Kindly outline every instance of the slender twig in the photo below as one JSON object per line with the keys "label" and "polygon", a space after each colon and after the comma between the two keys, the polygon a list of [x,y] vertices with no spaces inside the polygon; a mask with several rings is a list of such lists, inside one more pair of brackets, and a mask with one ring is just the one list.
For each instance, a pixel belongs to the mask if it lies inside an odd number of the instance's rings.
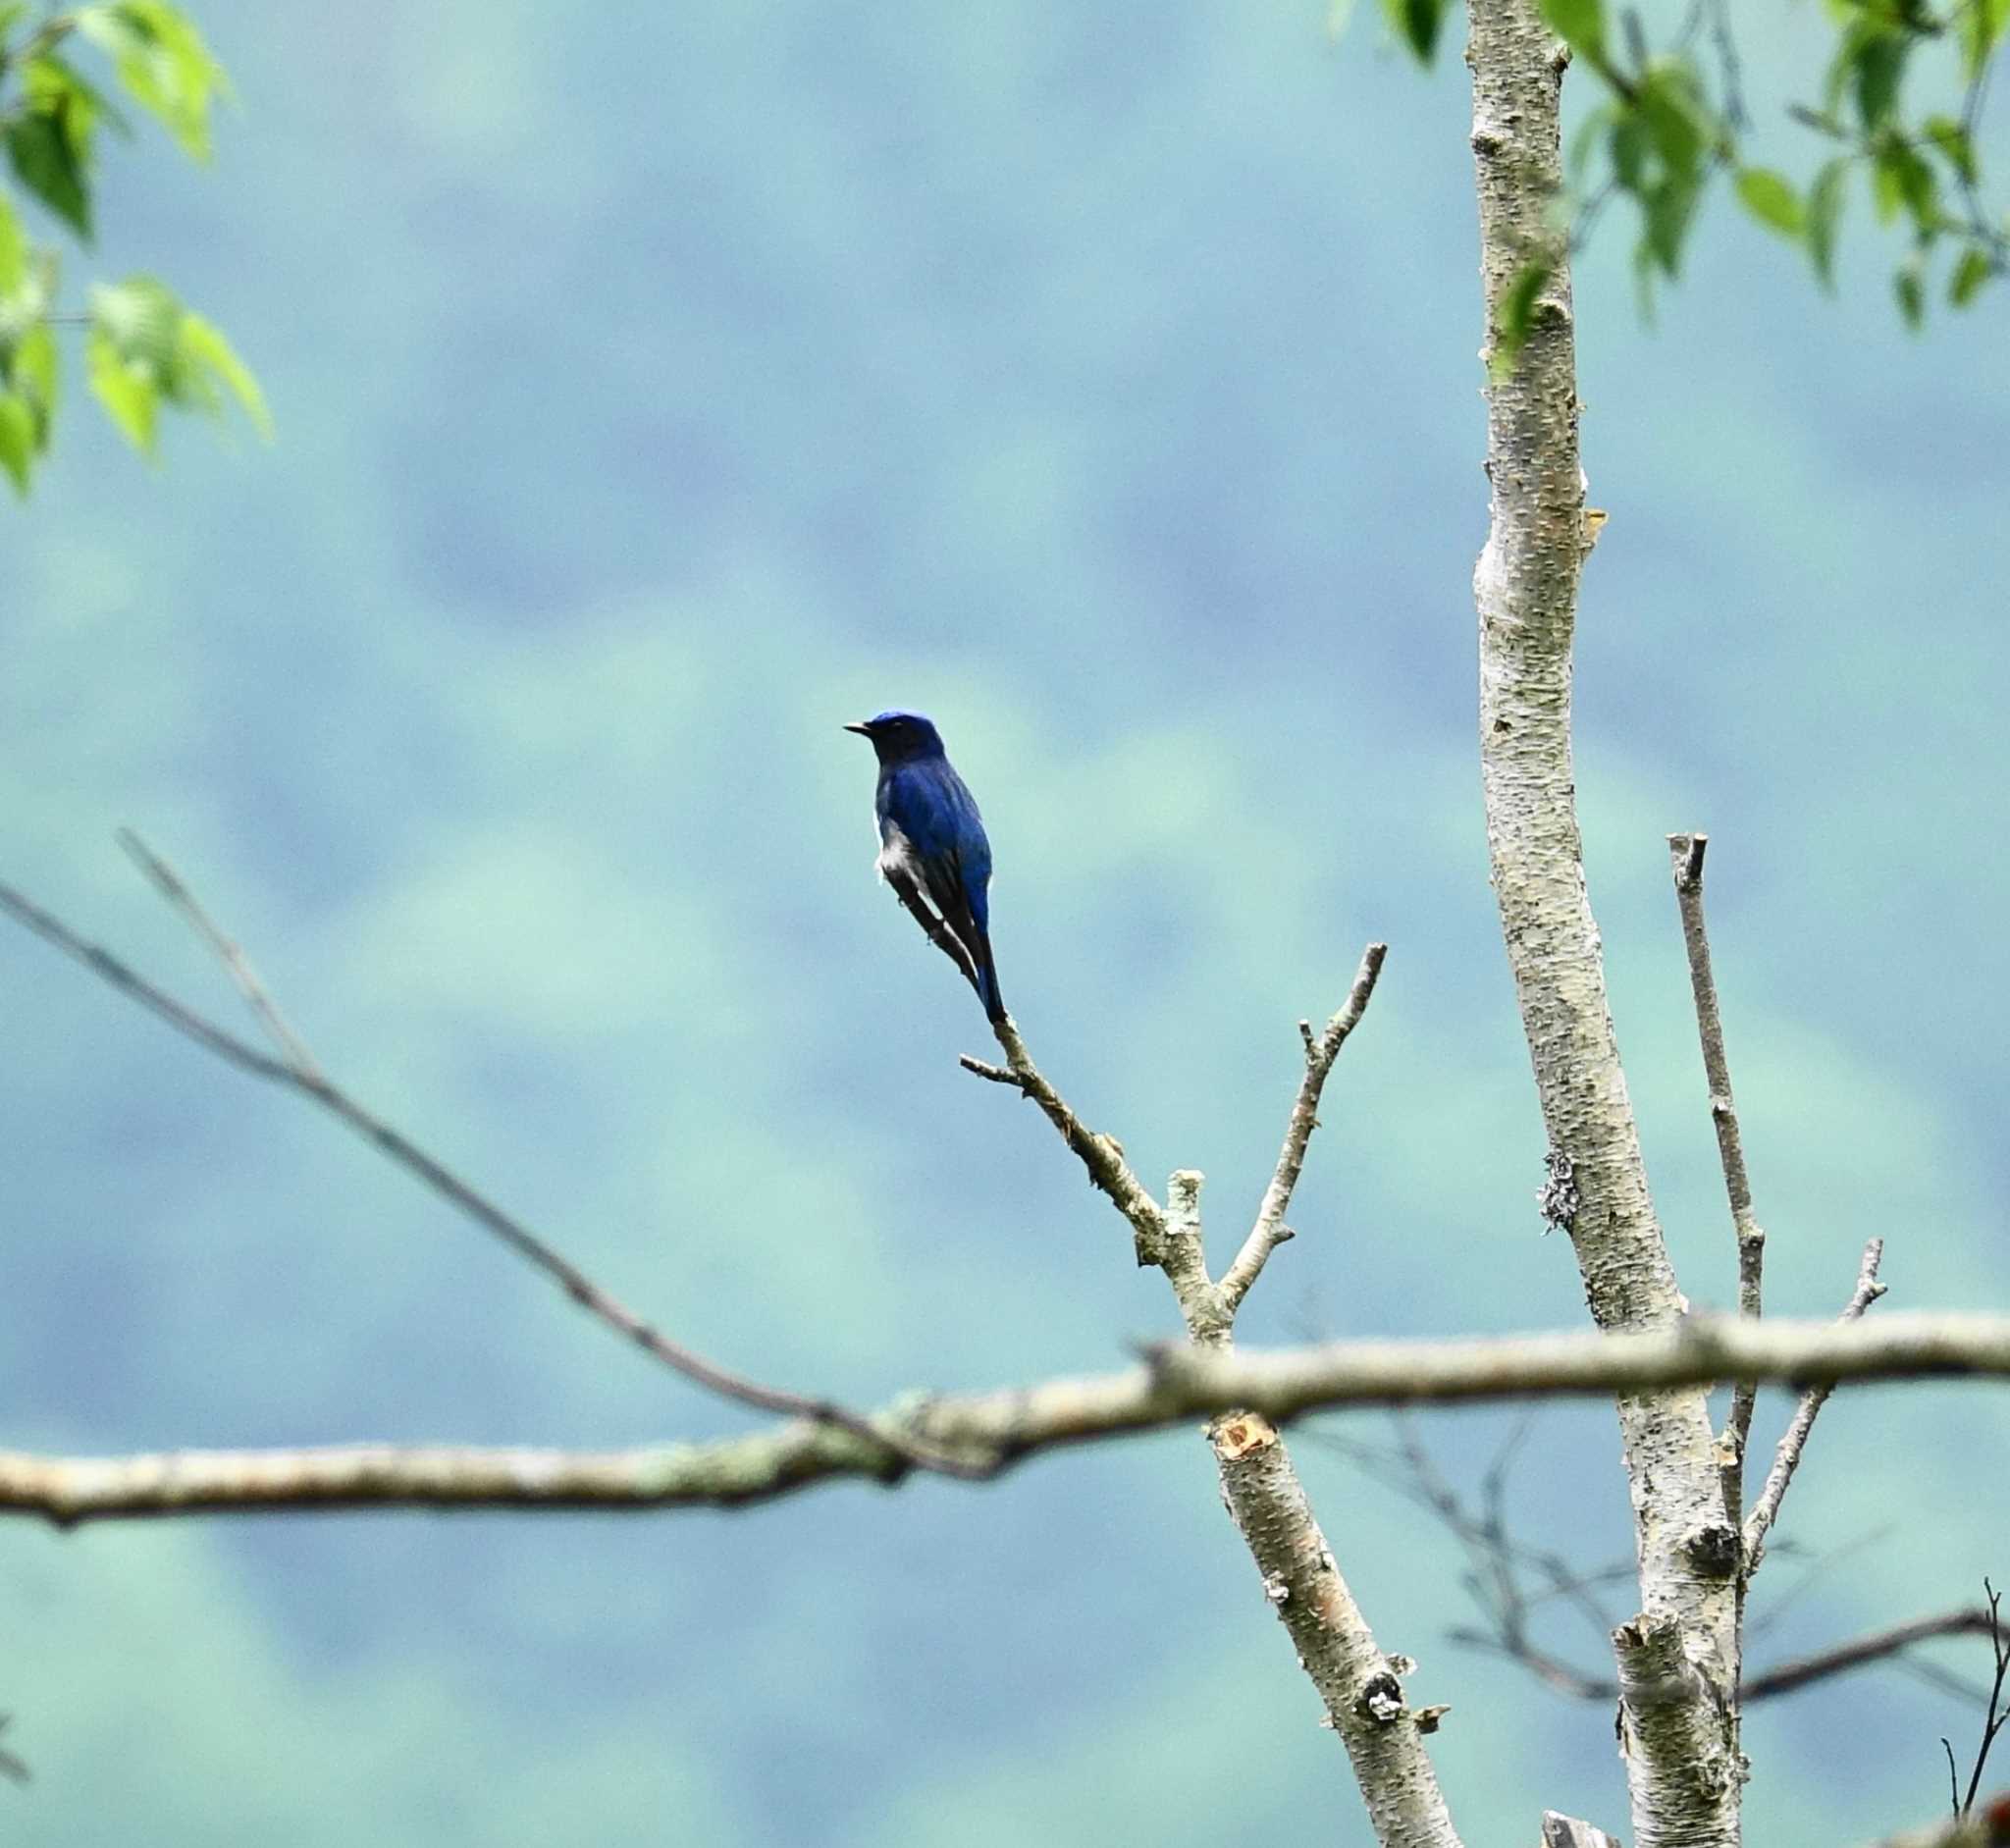
{"label": "slender twig", "polygon": [[1981,1607],[1936,1613],[1881,1628],[1825,1649],[1784,1661],[1744,1682],[1740,1696],[1748,1701],[1793,1692],[1809,1684],[1898,1657],[1923,1642],[1945,1637],[1989,1634],[1990,1611]]}
{"label": "slender twig", "polygon": [[1036,1104],[1061,1135],[1065,1144],[1082,1162],[1092,1185],[1107,1194],[1133,1228],[1139,1265],[1156,1264],[1166,1237],[1167,1214],[1130,1167],[1116,1138],[1087,1128],[1034,1064],[1015,1024],[1009,1020],[993,1023],[993,1031],[1009,1062],[1002,1068],[964,1054],[959,1059],[963,1069],[991,1082],[1010,1085]]}
{"label": "slender twig", "polygon": [[1613,1396],[1718,1384],[1747,1373],[1766,1382],[1939,1379],[1960,1375],[2010,1380],[2010,1316],[1903,1314],[1861,1327],[1798,1321],[1692,1320],[1677,1330],[1607,1335],[1592,1331],[1456,1341],[1351,1342],[1258,1352],[1168,1345],[1123,1372],[936,1399],[909,1395],[862,1421],[865,1430],[805,1417],[736,1439],[598,1456],[564,1452],[374,1448],[77,1458],[0,1452],[0,1507],[65,1522],[104,1516],[299,1506],[661,1506],[735,1504],[771,1499],[823,1480],[889,1477],[888,1454],[905,1440],[982,1462],[964,1473],[988,1476],[1039,1452],[1186,1424],[1196,1416],[1241,1411],[1240,1424],[1275,1426],[1329,1407]]}
{"label": "slender twig", "polygon": [[1474,1518],[1414,1435],[1401,1432],[1397,1449],[1388,1452],[1325,1428],[1305,1433],[1305,1440],[1349,1459],[1373,1479],[1434,1514],[1460,1543],[1473,1566],[1464,1580],[1493,1629],[1487,1633],[1455,1627],[1447,1633],[1452,1639],[1514,1653],[1501,1638],[1506,1629],[1501,1601],[1488,1593],[1502,1585],[1494,1561],[1501,1557],[1512,1567],[1525,1567],[1546,1582],[1536,1586],[1525,1585],[1517,1572],[1510,1572],[1512,1608],[1519,1617],[1551,1602],[1563,1601],[1580,1613],[1601,1641],[1608,1639],[1615,1621],[1592,1594],[1597,1587],[1633,1581],[1636,1570],[1632,1558],[1588,1572],[1575,1571],[1561,1556],[1533,1547],[1508,1533],[1498,1495],[1488,1492],[1488,1514]]}
{"label": "slender twig", "polygon": [[303,1076],[318,1078],[324,1076],[310,1052],[291,1027],[250,965],[240,946],[222,930],[170,865],[151,850],[133,829],[120,828],[115,839],[163,897],[209,946],[289,1066]]}
{"label": "slender twig", "polygon": [[2010,1679],[2010,1633],[2004,1632],[2000,1620],[2001,1596],[1985,1576],[1984,1583],[1988,1608],[1989,1631],[1994,1668],[1984,1714],[1982,1735],[1965,1795],[1955,1814],[1965,1817],[1973,1812],[1985,1765],[1998,1734],[2010,1721],[2010,1702],[2004,1702],[2005,1683]]}
{"label": "slender twig", "polygon": [[[1950,1636],[1989,1633],[1989,1612],[1984,1609],[1945,1612],[1876,1631],[1829,1648],[1785,1661],[1741,1682],[1740,1699],[1745,1704],[1793,1693],[1826,1679],[1875,1665],[1917,1667],[1927,1665],[1906,1662],[1906,1652],[1923,1642]],[[1528,1641],[1461,1627],[1447,1631],[1449,1639],[1516,1662],[1546,1683],[1574,1698],[1605,1703],[1616,1697],[1617,1683],[1613,1678],[1584,1671]]]}
{"label": "slender twig", "polygon": [[0,910],[193,1041],[246,1073],[299,1093],[342,1121],[383,1153],[558,1285],[574,1302],[661,1364],[722,1398],[753,1408],[834,1425],[876,1447],[889,1476],[915,1464],[954,1474],[985,1473],[982,1463],[908,1451],[861,1417],[832,1401],[767,1386],[710,1360],[648,1324],[522,1223],[390,1124],[374,1114],[318,1072],[264,1054],[171,997],[108,951],[80,937],[62,922],[11,887],[0,883]]}
{"label": "slender twig", "polygon": [[[1398,1449],[1392,1455],[1326,1430],[1309,1433],[1311,1440],[1344,1455],[1396,1492],[1429,1509],[1457,1540],[1470,1561],[1463,1579],[1489,1627],[1455,1626],[1446,1632],[1450,1640],[1511,1660],[1565,1695],[1589,1701],[1611,1701],[1618,1692],[1615,1679],[1580,1668],[1535,1642],[1528,1621],[1538,1606],[1561,1598],[1583,1612],[1603,1640],[1613,1625],[1591,1593],[1594,1586],[1631,1578],[1632,1562],[1592,1572],[1575,1571],[1560,1556],[1531,1546],[1511,1534],[1505,1513],[1506,1481],[1516,1451],[1531,1428],[1536,1409],[1530,1406],[1504,1442],[1481,1478],[1482,1512],[1475,1516],[1434,1462],[1408,1415],[1398,1416]],[[1824,1679],[1885,1662],[1930,1673],[1965,1697],[1983,1698],[1982,1694],[1923,1663],[1905,1662],[1906,1653],[1921,1643],[1956,1635],[1995,1635],[1993,1610],[1981,1606],[1923,1616],[1777,1663],[1740,1684],[1743,1703],[1790,1693]],[[1546,1576],[1548,1586],[1531,1587],[1523,1581],[1523,1569]]]}
{"label": "slender twig", "polygon": [[[1779,1441],[1769,1476],[1744,1527],[1742,1575],[1747,1581],[1756,1572],[1764,1557],[1767,1536],[1797,1467],[1815,1422],[1832,1388],[1819,1383],[1806,1388],[1787,1430]],[[1872,1239],[1864,1249],[1855,1291],[1838,1320],[1843,1325],[1859,1320],[1887,1288],[1877,1278],[1883,1247],[1882,1239]]]}
{"label": "slender twig", "polygon": [[1372,997],[1387,952],[1386,943],[1368,944],[1347,999],[1315,1038],[1308,1022],[1299,1022],[1305,1068],[1273,1174],[1251,1231],[1219,1285],[1230,1314],[1238,1308],[1276,1246],[1294,1236],[1285,1221],[1312,1134],[1318,1126],[1317,1110],[1324,1084],[1344,1043],[1358,1023]]}
{"label": "slender twig", "polygon": [[[1740,1312],[1755,1318],[1762,1313],[1765,1235],[1755,1216],[1731,1084],[1704,916],[1704,863],[1709,837],[1701,833],[1676,833],[1667,838],[1713,1120],[1736,1241]],[[1743,1520],[1743,1463],[1757,1394],[1749,1382],[1736,1383],[1725,1429],[1727,1458],[1723,1471],[1727,1519],[1734,1528]]]}
{"label": "slender twig", "polygon": [[1733,131],[1742,133],[1750,123],[1744,99],[1741,62],[1731,23],[1730,11],[1724,0],[1712,0],[1709,9],[1711,34],[1718,59],[1723,99],[1723,115]]}

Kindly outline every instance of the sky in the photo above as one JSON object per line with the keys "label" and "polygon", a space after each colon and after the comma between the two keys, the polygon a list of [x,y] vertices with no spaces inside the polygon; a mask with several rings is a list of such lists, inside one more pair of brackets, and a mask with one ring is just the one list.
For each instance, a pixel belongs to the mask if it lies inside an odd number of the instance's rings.
{"label": "sky", "polygon": [[[1337,1007],[1367,939],[1393,946],[1374,1007],[1337,1070],[1293,1224],[1243,1321],[1251,1341],[1577,1326],[1581,1286],[1533,1210],[1544,1146],[1485,871],[1470,575],[1486,522],[1476,239],[1461,63],[1419,74],[1365,6],[1337,44],[1320,6],[824,5],[291,7],[209,0],[197,14],[238,87],[208,171],[147,134],[107,154],[90,275],[155,270],[231,333],[272,400],[277,442],[176,425],[150,470],[73,389],[32,501],[0,512],[0,875],[220,1017],[230,989],[111,841],[137,827],[241,941],[323,1065],[682,1340],[768,1379],[860,1401],[1107,1368],[1175,1325],[1169,1294],[1035,1116],[955,1067],[987,1043],[979,1009],[873,878],[871,753],[839,725],[890,705],[930,712],[985,809],[1000,978],[1041,1065],[1148,1180],[1199,1167],[1217,1261],[1254,1213],[1296,1081],[1298,1019]],[[0,1708],[35,1782],[0,1796],[37,1844],[555,1843],[633,1835],[720,1845],[1369,1839],[1364,1816],[1190,1432],[1036,1462],[993,1486],[839,1487],[730,1516],[372,1515],[0,1530]],[[1606,526],[1580,603],[1576,747],[1589,876],[1655,1194],[1686,1294],[1721,1307],[1736,1286],[1663,837],[1705,828],[1718,978],[1776,1308],[1839,1309],[1867,1237],[1884,1237],[1891,1306],[2006,1308],[2001,699],[2010,357],[1995,300],[1907,336],[1860,195],[1835,297],[1718,196],[1681,284],[1641,316],[1621,218],[1607,216],[1576,278],[1586,469]],[[656,1371],[337,1127],[207,1059],[21,933],[0,938],[9,1446],[67,1452],[367,1440],[621,1445],[740,1430],[746,1420]],[[1755,1598],[1754,1663],[1974,1598],[2008,1575],[2010,1409],[1983,1389],[1845,1393],[1825,1413]],[[1296,1443],[1310,1494],[1383,1646],[1418,1659],[1412,1698],[1453,1707],[1434,1756],[1466,1840],[1524,1840],[1544,1806],[1624,1826],[1610,1720],[1447,1634],[1473,1619],[1452,1539],[1308,1431]],[[1753,1838],[1854,1839],[1936,1815],[1959,1700],[1888,1668],[1750,1714]],[[1508,1479],[1519,1530],[1589,1568],[1626,1555],[1629,1519],[1609,1410],[1542,1413]],[[1458,1412],[1420,1427],[1451,1478],[1475,1488],[1513,1417]],[[1746,48],[1759,99],[1787,94],[1807,23],[1761,21]],[[1596,1669],[1602,1639],[1560,1615],[1554,1640]]]}

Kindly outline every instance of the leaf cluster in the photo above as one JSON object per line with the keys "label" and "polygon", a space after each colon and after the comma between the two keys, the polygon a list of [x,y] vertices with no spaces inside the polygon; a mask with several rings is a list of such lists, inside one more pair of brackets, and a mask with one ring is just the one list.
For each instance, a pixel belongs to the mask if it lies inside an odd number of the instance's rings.
{"label": "leaf cluster", "polygon": [[[1606,96],[1575,135],[1568,164],[1579,238],[1613,197],[1629,198],[1639,215],[1633,261],[1646,303],[1657,281],[1676,277],[1702,202],[1716,175],[1728,174],[1733,196],[1752,220],[1803,250],[1823,288],[1833,288],[1838,234],[1846,204],[1861,176],[1878,223],[1900,233],[1906,246],[1891,278],[1896,304],[1909,325],[1919,326],[1936,288],[1959,309],[2010,275],[2010,218],[1986,208],[1979,131],[1992,65],[2010,26],[2010,0],[1825,0],[1833,42],[1817,90],[1786,113],[1823,144],[1803,178],[1752,159],[1730,0],[1692,0],[1680,28],[1666,46],[1651,45],[1639,12],[1598,0],[1540,0],[1545,21],[1602,83]],[[1435,55],[1451,0],[1384,0],[1384,13],[1398,36],[1426,63]],[[1911,96],[1932,49],[1952,53],[1931,62],[1953,73],[1952,90],[1926,103]],[[1511,356],[1517,329],[1504,325],[1502,339]]]}
{"label": "leaf cluster", "polygon": [[51,441],[62,370],[57,329],[82,325],[86,383],[120,431],[142,454],[153,454],[161,405],[218,415],[235,402],[264,435],[271,426],[259,385],[217,327],[185,308],[166,285],[147,275],[88,287],[83,312],[61,311],[61,248],[56,241],[35,236],[16,199],[30,203],[60,237],[86,248],[92,243],[97,158],[103,132],[132,135],[127,114],[71,54],[79,48],[127,102],[161,124],[191,159],[208,159],[213,106],[230,94],[228,77],[191,22],[168,0],[119,0],[31,14],[20,0],[0,0],[0,132],[14,188],[0,183],[0,466],[23,495]]}

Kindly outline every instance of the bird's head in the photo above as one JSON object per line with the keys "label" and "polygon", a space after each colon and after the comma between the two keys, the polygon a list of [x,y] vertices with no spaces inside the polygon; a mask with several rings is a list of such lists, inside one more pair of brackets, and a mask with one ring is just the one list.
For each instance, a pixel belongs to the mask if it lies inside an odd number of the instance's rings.
{"label": "bird's head", "polygon": [[844,729],[866,737],[872,741],[880,764],[893,764],[942,756],[945,751],[940,735],[931,720],[922,714],[888,710],[863,722],[846,724]]}

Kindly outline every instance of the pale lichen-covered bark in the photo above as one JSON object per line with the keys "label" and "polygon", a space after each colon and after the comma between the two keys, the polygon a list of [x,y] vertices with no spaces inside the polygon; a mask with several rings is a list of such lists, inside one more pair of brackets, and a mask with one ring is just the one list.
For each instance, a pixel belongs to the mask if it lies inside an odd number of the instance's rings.
{"label": "pale lichen-covered bark", "polygon": [[1259,1568],[1266,1595],[1286,1627],[1352,1766],[1379,1843],[1386,1848],[1457,1848],[1458,1840],[1421,1738],[1433,1720],[1408,1709],[1399,1677],[1410,1664],[1382,1655],[1314,1516],[1278,1431],[1260,1415],[1244,1412],[1223,1415],[1210,1428],[1226,1506]]}
{"label": "pale lichen-covered bark", "polygon": [[[1482,761],[1493,878],[1551,1149],[1569,1163],[1581,1198],[1570,1229],[1590,1309],[1605,1330],[1669,1328],[1685,1310],[1652,1205],[1607,999],[1599,932],[1588,901],[1575,805],[1570,732],[1571,654],[1578,576],[1588,547],[1566,236],[1555,210],[1560,191],[1559,101],[1566,54],[1543,25],[1536,0],[1472,0],[1469,53],[1490,358],[1509,289],[1534,264],[1546,270],[1524,346],[1489,390],[1490,535],[1474,577],[1480,622]],[[1635,1522],[1644,1622],[1658,1642],[1669,1637],[1693,1671],[1676,1684],[1643,1671],[1630,1682],[1628,1631],[1615,1638],[1622,1685],[1655,1686],[1651,1712],[1622,1697],[1621,1737],[1627,1757],[1635,1837],[1644,1848],[1676,1842],[1728,1848],[1739,1838],[1735,1700],[1737,1549],[1703,1392],[1678,1391],[1618,1400]],[[1684,1781],[1662,1752],[1710,1736],[1731,1774]]]}

